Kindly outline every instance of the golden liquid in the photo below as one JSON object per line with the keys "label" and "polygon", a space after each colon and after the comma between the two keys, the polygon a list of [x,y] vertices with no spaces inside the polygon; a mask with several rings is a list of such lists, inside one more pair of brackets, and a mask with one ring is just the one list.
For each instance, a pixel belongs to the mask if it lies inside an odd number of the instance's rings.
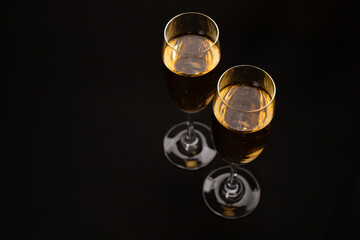
{"label": "golden liquid", "polygon": [[[235,84],[226,87],[219,92],[223,102],[218,95],[214,100],[213,107],[213,113],[211,121],[212,132],[214,144],[217,150],[224,158],[227,162],[240,164],[247,163],[255,159],[261,153],[265,146],[267,138],[270,132],[270,123],[274,114],[274,104],[272,103],[261,111],[254,111],[263,107],[267,105],[271,100],[270,95],[263,89],[254,85],[242,84]],[[253,113],[245,112],[240,111],[253,111]]]}
{"label": "golden liquid", "polygon": [[220,50],[217,44],[213,46],[214,42],[211,39],[203,35],[188,34],[186,35],[182,35],[169,40],[169,45],[165,44],[163,51],[163,59],[164,65],[163,70],[163,74],[169,94],[176,105],[182,110],[186,112],[191,113],[199,111],[207,106],[213,98],[216,88],[216,84],[220,74],[219,64],[220,58]]}
{"label": "golden liquid", "polygon": [[203,35],[190,34],[186,34],[174,38],[168,41],[169,44],[165,47],[163,55],[163,59],[164,63],[169,70],[173,72],[181,75],[192,76],[192,77],[202,75],[214,69],[220,60],[220,50],[218,45],[211,46],[214,44],[214,41],[207,37]]}

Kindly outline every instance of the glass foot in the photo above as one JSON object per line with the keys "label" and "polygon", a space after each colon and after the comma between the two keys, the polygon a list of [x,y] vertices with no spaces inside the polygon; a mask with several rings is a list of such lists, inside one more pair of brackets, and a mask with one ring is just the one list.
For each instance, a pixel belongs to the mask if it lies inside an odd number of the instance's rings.
{"label": "glass foot", "polygon": [[260,198],[260,188],[258,182],[250,172],[242,168],[238,168],[235,181],[239,183],[239,185],[242,189],[240,194],[230,195],[233,193],[225,191],[227,181],[230,176],[231,168],[230,166],[224,166],[212,171],[206,178],[203,185],[203,197],[208,207],[216,214],[224,218],[233,219],[244,217],[251,213],[258,205]]}
{"label": "glass foot", "polygon": [[163,144],[164,150],[165,155],[170,162],[176,166],[183,169],[192,170],[196,170],[205,166],[209,164],[213,160],[216,155],[216,151],[213,146],[211,138],[211,132],[209,127],[204,124],[198,122],[194,122],[194,130],[196,138],[196,143],[197,147],[189,146],[186,143],[185,145],[183,140],[186,134],[187,130],[187,122],[182,122],[172,127],[165,135]]}

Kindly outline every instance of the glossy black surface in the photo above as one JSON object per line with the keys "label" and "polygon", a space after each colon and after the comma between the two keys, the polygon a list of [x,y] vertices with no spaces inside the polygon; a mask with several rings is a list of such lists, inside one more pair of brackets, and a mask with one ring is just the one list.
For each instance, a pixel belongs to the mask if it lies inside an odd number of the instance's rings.
{"label": "glossy black surface", "polygon": [[[1,173],[2,183],[1,198],[4,239],[359,239],[359,195],[360,187],[358,143],[359,55],[359,26],[358,9],[354,3],[343,1],[194,1],[143,3],[118,1],[48,2],[44,3],[15,1],[8,7],[3,7],[2,42],[5,63],[1,72],[1,93],[2,131]],[[193,173],[175,168],[165,159],[162,146],[164,134],[171,126],[184,120],[186,115],[175,107],[168,95],[162,75],[161,47],[164,27],[170,18],[184,11],[197,11],[205,13],[215,20],[220,30],[222,72],[233,65],[250,64],[266,70],[277,84],[276,113],[266,148],[258,159],[247,165],[261,185],[261,200],[256,210],[244,219],[228,220],[218,217],[206,207],[201,194],[203,181],[210,171],[225,163],[219,157],[207,167]],[[209,124],[210,107],[195,115],[195,120]]]}

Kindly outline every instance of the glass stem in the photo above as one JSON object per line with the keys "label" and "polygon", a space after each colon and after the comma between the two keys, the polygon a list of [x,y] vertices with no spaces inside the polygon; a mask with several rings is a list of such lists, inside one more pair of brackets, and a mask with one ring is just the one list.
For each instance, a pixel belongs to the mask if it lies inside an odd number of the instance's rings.
{"label": "glass stem", "polygon": [[237,172],[237,168],[236,164],[231,164],[231,168],[230,177],[228,178],[227,187],[230,189],[235,189],[239,187],[238,185],[240,185],[236,182],[235,178],[236,180]]}
{"label": "glass stem", "polygon": [[180,141],[182,146],[186,153],[184,153],[190,155],[188,156],[193,156],[197,154],[201,149],[201,143],[198,137],[196,136],[194,128],[194,123],[191,117],[191,114],[187,114],[187,128],[186,133],[182,136]]}
{"label": "glass stem", "polygon": [[242,182],[237,179],[237,165],[235,164],[231,164],[231,169],[229,178],[223,183],[222,196],[223,196],[225,201],[231,202],[232,201],[236,201],[242,197],[244,192],[244,188]]}
{"label": "glass stem", "polygon": [[191,114],[187,114],[187,126],[186,141],[189,143],[191,143],[195,141],[194,126],[193,120],[192,119]]}
{"label": "glass stem", "polygon": [[231,164],[231,168],[230,175],[223,187],[223,193],[225,197],[226,201],[236,201],[242,197],[244,193],[244,188],[242,182],[237,179],[237,165],[235,164]]}

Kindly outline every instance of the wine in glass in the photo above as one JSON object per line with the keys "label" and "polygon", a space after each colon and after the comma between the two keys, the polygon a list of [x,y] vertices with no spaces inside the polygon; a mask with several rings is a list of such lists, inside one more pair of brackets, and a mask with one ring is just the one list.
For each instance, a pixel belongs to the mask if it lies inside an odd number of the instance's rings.
{"label": "wine in glass", "polygon": [[177,107],[187,114],[187,121],[178,124],[172,127],[166,134],[164,140],[164,152],[169,161],[178,167],[185,169],[194,170],[206,166],[215,157],[216,152],[212,144],[210,128],[204,124],[197,122],[193,122],[191,115],[200,111],[206,107],[211,101],[216,90],[216,84],[220,74],[219,69],[220,54],[219,35],[219,30],[215,22],[209,17],[203,14],[195,12],[188,12],[177,15],[168,22],[164,30],[164,38],[162,47],[163,75],[169,95]]}
{"label": "wine in glass", "polygon": [[224,72],[220,78],[217,87],[217,92],[214,98],[212,107],[213,111],[211,118],[211,126],[213,142],[217,151],[230,166],[221,167],[211,172],[206,178],[203,185],[203,197],[208,207],[215,213],[220,216],[227,218],[237,218],[245,216],[252,212],[258,204],[260,199],[260,188],[258,183],[254,176],[247,170],[238,166],[251,162],[257,158],[264,148],[270,131],[271,122],[274,116],[276,87],[274,82],[270,75],[260,68],[248,65],[240,65],[231,68]]}

